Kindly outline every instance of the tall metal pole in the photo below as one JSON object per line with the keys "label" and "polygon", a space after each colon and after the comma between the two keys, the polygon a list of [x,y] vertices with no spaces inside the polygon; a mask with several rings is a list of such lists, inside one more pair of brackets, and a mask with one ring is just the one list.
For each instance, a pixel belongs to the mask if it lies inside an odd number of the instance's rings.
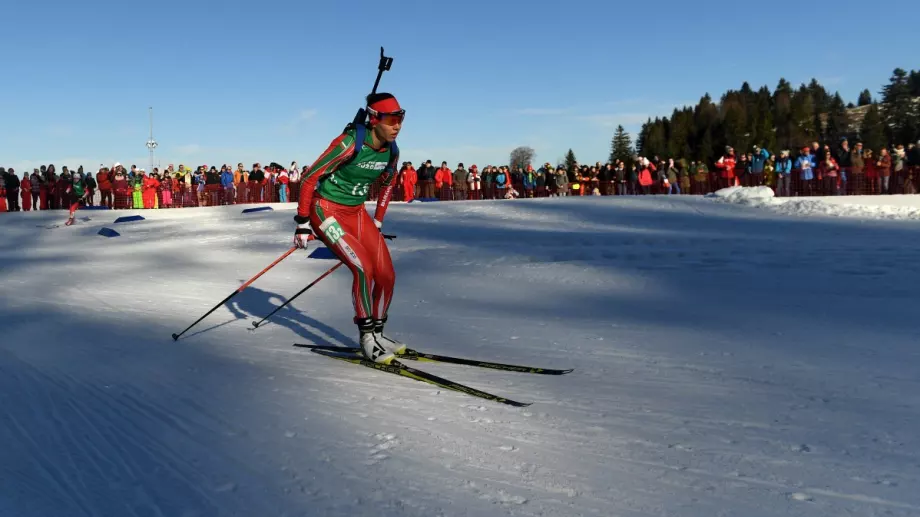
{"label": "tall metal pole", "polygon": [[156,141],[153,136],[153,117],[152,112],[153,108],[149,106],[149,111],[150,129],[149,138],[146,144],[147,148],[149,149],[150,157],[149,173],[153,174],[152,173],[155,166],[154,155],[154,150],[158,145]]}

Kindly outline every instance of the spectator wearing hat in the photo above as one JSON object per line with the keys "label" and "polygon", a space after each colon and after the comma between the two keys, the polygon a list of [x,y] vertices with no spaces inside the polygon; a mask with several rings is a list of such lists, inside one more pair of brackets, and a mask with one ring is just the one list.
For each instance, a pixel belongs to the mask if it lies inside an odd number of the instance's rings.
{"label": "spectator wearing hat", "polygon": [[453,182],[453,174],[448,166],[446,161],[443,161],[440,168],[435,173],[434,179],[437,196],[440,200],[447,200],[451,199],[451,189]]}
{"label": "spectator wearing hat", "polygon": [[417,171],[418,180],[420,187],[420,197],[425,199],[434,198],[434,181],[436,170],[433,166],[431,161],[429,158]]}
{"label": "spectator wearing hat", "polygon": [[470,168],[465,179],[465,182],[468,187],[468,199],[473,200],[477,200],[482,199],[481,182],[482,180],[479,174],[478,167],[475,163]]}
{"label": "spectator wearing hat", "polygon": [[467,178],[468,172],[464,167],[464,165],[461,161],[453,173],[453,183],[452,183],[454,195],[454,199],[459,200],[463,200],[468,199],[468,187]]}

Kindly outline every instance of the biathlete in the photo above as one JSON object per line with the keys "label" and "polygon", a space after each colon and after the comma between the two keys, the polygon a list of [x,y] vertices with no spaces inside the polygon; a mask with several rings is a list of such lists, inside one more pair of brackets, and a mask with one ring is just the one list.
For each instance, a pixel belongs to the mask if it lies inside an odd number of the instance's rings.
{"label": "biathlete", "polygon": [[74,224],[75,213],[81,204],[85,205],[88,192],[85,177],[80,170],[71,172],[70,181],[65,192],[65,195],[70,208],[69,213],[69,217],[65,224],[67,226]]}
{"label": "biathlete", "polygon": [[[402,126],[405,112],[391,93],[375,93],[366,97],[368,120],[360,132],[365,134],[363,142],[356,142],[358,128],[350,126],[334,140],[310,168],[310,172],[303,178],[299,195],[294,246],[305,248],[311,235],[323,241],[350,270],[353,276],[352,296],[361,349],[368,360],[388,365],[395,355],[405,351],[405,345],[382,335],[395,283],[395,271],[381,229],[397,175],[398,151],[393,144]],[[370,186],[382,176],[383,180],[373,219],[367,212],[365,203]]]}

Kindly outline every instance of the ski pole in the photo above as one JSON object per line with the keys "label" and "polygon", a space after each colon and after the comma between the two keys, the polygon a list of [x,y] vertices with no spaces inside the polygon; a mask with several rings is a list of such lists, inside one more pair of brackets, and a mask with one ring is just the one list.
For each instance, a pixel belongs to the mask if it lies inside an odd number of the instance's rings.
{"label": "ski pole", "polygon": [[245,289],[261,276],[297,250],[297,247],[291,247],[289,250],[267,267],[241,286],[222,301],[211,309],[205,314],[180,333],[175,333],[171,335],[175,342],[182,335],[220,307],[225,304],[231,299]]}
{"label": "ski pole", "polygon": [[280,310],[285,307],[302,294],[314,286],[327,276],[344,264],[344,262],[339,261],[338,263],[328,270],[315,280],[274,310],[260,321],[258,322],[253,322],[253,327],[257,328],[268,319]]}

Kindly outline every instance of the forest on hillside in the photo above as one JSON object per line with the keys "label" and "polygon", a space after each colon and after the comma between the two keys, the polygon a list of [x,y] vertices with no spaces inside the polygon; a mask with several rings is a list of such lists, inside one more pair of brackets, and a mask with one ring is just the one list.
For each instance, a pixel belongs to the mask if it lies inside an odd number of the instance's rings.
{"label": "forest on hillside", "polygon": [[889,80],[874,97],[868,88],[863,90],[856,102],[847,104],[838,92],[832,93],[815,79],[796,88],[783,78],[772,91],[765,85],[755,90],[746,82],[737,90],[726,91],[716,103],[707,92],[695,106],[685,106],[674,110],[670,117],[657,117],[644,123],[633,145],[629,134],[619,125],[611,143],[611,163],[618,159],[628,163],[635,156],[670,158],[712,162],[724,153],[726,146],[732,146],[739,152],[747,152],[756,144],[774,153],[781,149],[794,150],[814,142],[836,144],[842,137],[863,142],[865,148],[874,149],[918,142],[920,136],[920,70],[909,72],[899,68],[894,70]]}

